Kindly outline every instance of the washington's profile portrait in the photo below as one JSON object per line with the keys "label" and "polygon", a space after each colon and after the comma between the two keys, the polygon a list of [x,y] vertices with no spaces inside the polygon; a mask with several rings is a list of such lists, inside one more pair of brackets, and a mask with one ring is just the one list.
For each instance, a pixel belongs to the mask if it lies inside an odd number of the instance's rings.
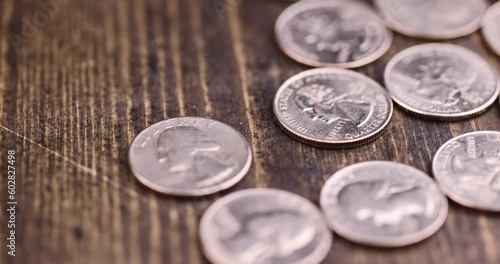
{"label": "washington's profile portrait", "polygon": [[393,184],[384,180],[379,180],[375,181],[363,181],[350,184],[343,188],[339,194],[339,203],[343,205],[356,220],[361,221],[369,221],[375,226],[379,227],[383,226],[397,228],[403,228],[405,232],[413,232],[418,230],[420,226],[420,219],[425,218],[430,218],[434,214],[435,206],[429,196],[422,187],[414,183],[407,183]]}
{"label": "washington's profile portrait", "polygon": [[433,60],[427,64],[421,64],[418,68],[414,76],[418,81],[418,86],[414,93],[418,96],[428,101],[446,106],[451,106],[457,104],[462,97],[462,94],[467,92],[476,78],[475,74],[466,67],[460,67],[454,62],[446,58],[438,60]]}
{"label": "washington's profile portrait", "polygon": [[157,141],[157,153],[158,163],[161,164],[169,176],[175,175],[177,177],[169,177],[169,182],[181,184],[185,181],[188,182],[195,182],[199,186],[211,185],[211,179],[228,176],[234,171],[236,163],[232,158],[225,155],[221,149],[221,145],[214,139],[207,135],[201,130],[194,127],[184,126],[179,126],[174,128],[168,129],[161,133]]}
{"label": "washington's profile portrait", "polygon": [[456,155],[452,157],[451,164],[452,175],[455,175],[459,184],[462,188],[476,190],[498,192],[500,195],[500,151],[488,153],[482,152],[475,158],[468,157],[467,155]]}
{"label": "washington's profile portrait", "polygon": [[352,98],[346,93],[340,93],[333,88],[325,85],[312,84],[301,88],[297,91],[294,99],[297,106],[313,120],[330,124],[338,120],[340,120],[352,123],[357,126],[363,123],[371,115],[372,105],[361,98]]}
{"label": "washington's profile portrait", "polygon": [[223,217],[220,218],[219,225],[224,231],[222,237],[222,242],[227,249],[232,252],[246,263],[254,263],[271,264],[275,263],[276,259],[284,259],[291,256],[314,241],[316,233],[315,225],[307,218],[290,211],[283,210],[279,211],[266,211],[259,213],[255,213],[239,220],[228,210],[226,210]]}
{"label": "washington's profile portrait", "polygon": [[342,13],[339,11],[329,11],[329,13],[319,12],[304,17],[298,22],[296,27],[298,35],[302,37],[304,42],[318,51],[323,51],[338,52],[342,50],[349,53],[358,52],[365,53],[371,48],[377,33],[376,25],[367,24],[357,17],[350,17],[349,12]]}

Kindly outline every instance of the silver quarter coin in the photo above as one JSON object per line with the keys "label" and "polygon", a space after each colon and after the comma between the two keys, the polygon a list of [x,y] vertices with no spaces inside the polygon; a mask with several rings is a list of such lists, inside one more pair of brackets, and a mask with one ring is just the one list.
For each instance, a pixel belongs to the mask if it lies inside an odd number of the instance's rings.
{"label": "silver quarter coin", "polygon": [[341,236],[355,242],[368,245],[386,247],[397,247],[416,243],[434,234],[444,224],[448,210],[447,198],[442,194],[432,179],[424,173],[410,166],[392,162],[376,161],[356,164],[345,168],[335,173],[326,183],[322,189],[320,200],[322,209],[332,229]]}
{"label": "silver quarter coin", "polygon": [[453,200],[465,206],[484,210],[500,212],[500,132],[496,131],[480,131],[461,135],[452,139],[444,144],[437,152],[433,161],[433,173],[442,190]]}
{"label": "silver quarter coin", "polygon": [[393,106],[391,99],[384,89],[374,81],[363,75],[352,71],[333,68],[320,68],[302,72],[288,79],[277,91],[274,101],[274,113],[279,125],[290,135],[298,140],[311,145],[330,148],[355,147],[375,139],[384,132],[392,116]]}
{"label": "silver quarter coin", "polygon": [[279,16],[275,26],[275,32],[278,44],[285,53],[296,61],[315,67],[323,67],[328,66],[346,68],[360,67],[374,61],[387,52],[392,42],[392,32],[386,28],[382,19],[365,4],[355,1],[327,0],[312,0],[295,3],[288,8]]}
{"label": "silver quarter coin", "polygon": [[475,31],[480,28],[483,15],[489,4],[484,0],[381,0],[375,0],[375,4],[384,18],[388,26],[399,33],[410,36],[433,39],[448,39],[455,38],[467,35]]}
{"label": "silver quarter coin", "polygon": [[494,51],[500,56],[500,2],[498,2],[491,6],[488,10],[484,18],[482,30],[483,35],[485,39],[489,45],[492,49]]}
{"label": "silver quarter coin", "polygon": [[332,241],[332,234],[329,230],[320,211],[309,201],[297,195],[283,191],[271,189],[250,189],[230,194],[220,199],[208,208],[201,219],[199,232],[204,252],[208,259],[215,264],[316,264],[321,262],[329,252]]}
{"label": "silver quarter coin", "polygon": [[199,196],[214,193],[232,186],[242,179],[249,169],[252,157],[250,146],[244,137],[237,131],[231,127],[218,121],[196,117],[180,117],[166,120],[155,124],[142,131],[134,140],[130,147],[129,154],[129,165],[134,175],[140,182],[154,190],[167,194],[183,196]]}
{"label": "silver quarter coin", "polygon": [[449,44],[425,44],[412,47],[397,54],[388,64],[385,70],[385,85],[390,92],[394,101],[408,111],[429,119],[448,121],[464,119],[483,113],[498,98],[499,90],[497,83],[498,74],[495,69],[477,54],[465,48]]}

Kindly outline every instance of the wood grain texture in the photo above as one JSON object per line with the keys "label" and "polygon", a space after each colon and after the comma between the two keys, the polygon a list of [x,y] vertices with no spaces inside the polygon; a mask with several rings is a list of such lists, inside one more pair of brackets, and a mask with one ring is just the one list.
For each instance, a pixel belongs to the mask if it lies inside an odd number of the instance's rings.
{"label": "wood grain texture", "polygon": [[[325,150],[304,145],[288,137],[273,120],[271,104],[276,90],[288,77],[308,68],[286,57],[275,44],[273,33],[274,21],[289,2],[274,0],[85,0],[61,0],[47,22],[14,48],[8,37],[9,33],[23,36],[23,28],[43,9],[39,4],[47,1],[1,0],[0,5],[0,137],[1,199],[4,207],[6,196],[6,150],[16,149],[17,199],[17,257],[7,257],[5,243],[7,217],[2,206],[0,263],[170,263],[199,264],[208,262],[202,255],[197,237],[198,222],[205,209],[214,201],[224,195],[238,190],[255,187],[283,189],[303,196],[317,204],[321,187],[327,178],[339,169],[361,161],[390,160],[409,164],[430,174],[432,156],[445,141],[462,133],[478,130],[500,130],[500,113],[498,102],[485,114],[467,121],[451,123],[426,121],[407,114],[397,108],[387,132],[374,142],[358,148],[343,150]],[[214,118],[235,127],[251,142],[254,160],[248,175],[236,186],[224,192],[204,198],[176,198],[156,193],[138,183],[129,170],[127,159],[129,144],[138,133],[152,123],[176,116],[198,116]],[[399,249],[382,249],[359,246],[337,236],[325,263],[500,263],[500,216],[467,209],[451,202],[449,215],[443,228],[435,235],[419,244]],[[389,52],[378,61],[356,70],[382,83],[383,70],[388,60],[401,50],[427,41],[397,35]],[[500,70],[499,58],[488,49],[479,33],[448,42],[464,46],[477,52]]]}

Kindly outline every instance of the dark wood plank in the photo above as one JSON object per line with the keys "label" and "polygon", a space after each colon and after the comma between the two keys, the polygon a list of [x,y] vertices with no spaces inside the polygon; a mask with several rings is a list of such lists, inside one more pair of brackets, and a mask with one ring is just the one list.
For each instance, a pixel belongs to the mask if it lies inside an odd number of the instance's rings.
{"label": "dark wood plank", "polygon": [[[411,165],[429,173],[434,152],[449,138],[471,130],[500,130],[500,110],[497,103],[485,114],[467,121],[450,123],[420,120],[396,108],[389,130],[378,140],[359,148],[344,150],[325,150],[298,143],[282,132],[273,120],[271,106],[275,91],[288,77],[308,68],[286,57],[275,44],[273,33],[274,21],[289,2],[274,0],[164,0],[82,1],[60,0],[46,22],[40,20],[28,37],[24,31],[43,10],[39,1],[0,1],[0,110],[0,156],[2,205],[6,203],[6,150],[16,149],[17,199],[17,257],[8,257],[4,243],[7,230],[7,214],[2,209],[0,231],[3,243],[0,249],[1,263],[208,263],[201,253],[197,236],[198,221],[206,208],[223,195],[242,189],[255,187],[284,189],[302,195],[318,205],[319,190],[327,178],[337,170],[360,161],[391,160]],[[175,116],[204,116],[220,120],[238,129],[251,142],[254,162],[246,178],[230,190],[204,198],[176,198],[156,193],[139,184],[128,169],[127,156],[128,147],[135,135],[152,123]],[[450,212],[444,227],[435,235],[419,244],[399,249],[382,249],[359,246],[337,236],[326,263],[500,263],[500,216],[468,209],[451,202]],[[404,48],[427,42],[395,34],[393,46],[380,60],[357,70],[382,83],[383,70],[389,59]],[[464,46],[479,53],[500,70],[499,58],[488,49],[479,33],[448,42]],[[23,43],[13,46],[8,37],[14,35],[23,36]]]}

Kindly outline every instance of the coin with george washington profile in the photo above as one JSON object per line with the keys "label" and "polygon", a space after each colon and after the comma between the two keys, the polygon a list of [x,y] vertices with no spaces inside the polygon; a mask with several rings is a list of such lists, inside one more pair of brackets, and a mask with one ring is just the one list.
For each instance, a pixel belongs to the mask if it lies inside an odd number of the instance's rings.
{"label": "coin with george washington profile", "polygon": [[491,6],[488,10],[484,16],[482,29],[482,33],[484,38],[492,50],[500,57],[500,2],[497,2]]}
{"label": "coin with george washington profile", "polygon": [[196,117],[181,117],[166,120],[152,125],[139,134],[133,142],[130,148],[129,155],[130,168],[138,180],[147,186],[157,191],[167,194],[185,196],[197,196],[210,194],[230,187],[240,180],[248,171],[252,157],[249,145],[245,138],[233,128],[214,120]]}
{"label": "coin with george washington profile", "polygon": [[363,75],[352,71],[332,68],[321,68],[306,71],[293,76],[282,85],[275,96],[274,105],[274,113],[279,125],[290,135],[298,140],[311,145],[329,148],[336,148],[355,147],[375,139],[384,132],[392,116],[393,107],[391,99],[381,86],[374,81]]}
{"label": "coin with george washington profile", "polygon": [[278,44],[285,54],[297,61],[315,67],[325,67],[356,68],[370,63],[378,59],[387,52],[392,43],[393,33],[385,27],[384,22],[369,6],[360,1],[324,0],[311,0],[298,2],[285,9],[277,20],[275,26],[275,33]]}
{"label": "coin with george washington profile", "polygon": [[399,163],[384,161],[372,161],[355,164],[342,169],[337,172],[329,178],[322,189],[320,200],[321,207],[331,227],[336,233],[345,238],[358,243],[374,246],[387,247],[399,247],[416,243],[427,238],[436,232],[444,224],[448,211],[448,205],[446,197],[442,194],[437,186],[429,176],[413,167]]}
{"label": "coin with george washington profile", "polygon": [[199,231],[204,254],[214,264],[320,264],[330,250],[332,242],[332,235],[328,228],[320,211],[310,201],[295,194],[280,190],[272,189],[248,189],[230,194],[218,200],[207,209],[200,222]]}
{"label": "coin with george washington profile", "polygon": [[374,0],[374,4],[384,19],[388,27],[404,35],[420,38],[431,39],[452,39],[467,35],[472,33],[481,27],[481,20],[488,6],[488,1],[484,0],[385,0]]}
{"label": "coin with george washington profile", "polygon": [[447,194],[451,199],[465,206],[477,209],[496,212],[500,212],[500,132],[496,131],[477,131],[457,136],[444,144],[437,152],[433,160],[433,172],[436,179],[443,192]]}
{"label": "coin with george washington profile", "polygon": [[387,65],[384,76],[386,86],[395,102],[408,112],[427,119],[442,121],[452,121],[461,120],[476,116],[486,111],[494,102],[499,95],[498,75],[495,69],[484,59],[472,51],[456,45],[435,43],[414,46],[399,53]]}

